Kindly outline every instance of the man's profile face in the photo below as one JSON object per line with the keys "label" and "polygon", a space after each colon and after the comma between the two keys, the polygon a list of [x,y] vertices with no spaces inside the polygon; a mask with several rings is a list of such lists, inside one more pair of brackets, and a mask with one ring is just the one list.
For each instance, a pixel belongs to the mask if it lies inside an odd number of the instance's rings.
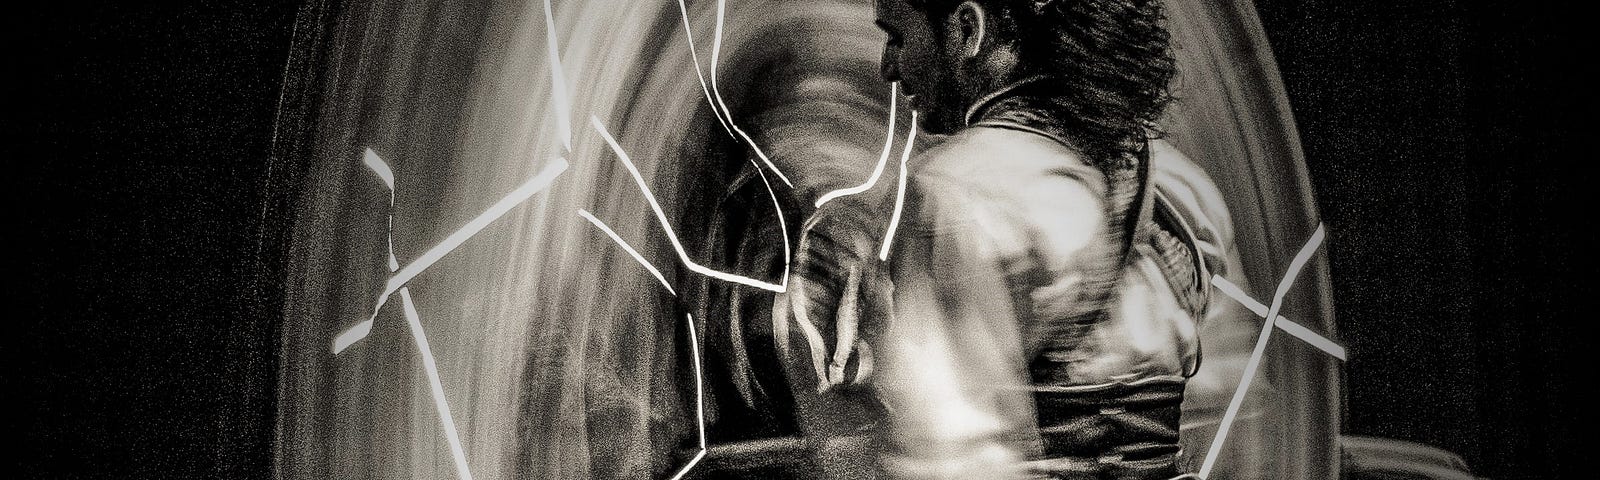
{"label": "man's profile face", "polygon": [[952,62],[945,53],[953,50],[943,45],[939,26],[931,23],[927,15],[904,0],[876,0],[876,23],[887,35],[880,72],[886,81],[899,81],[903,92],[911,97],[911,108],[919,112],[921,127],[927,132],[937,134],[950,134],[962,126],[963,107],[957,93],[955,73]]}

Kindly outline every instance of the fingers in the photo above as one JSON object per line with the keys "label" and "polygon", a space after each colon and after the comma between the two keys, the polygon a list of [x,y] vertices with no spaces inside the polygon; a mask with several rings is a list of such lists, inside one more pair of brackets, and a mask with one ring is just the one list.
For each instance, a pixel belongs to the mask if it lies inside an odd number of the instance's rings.
{"label": "fingers", "polygon": [[851,355],[855,352],[855,346],[861,313],[860,302],[861,279],[862,275],[859,267],[851,264],[848,268],[846,285],[842,291],[836,316],[835,332],[836,340],[833,354],[828,370],[829,381],[837,385],[845,382],[845,368]]}

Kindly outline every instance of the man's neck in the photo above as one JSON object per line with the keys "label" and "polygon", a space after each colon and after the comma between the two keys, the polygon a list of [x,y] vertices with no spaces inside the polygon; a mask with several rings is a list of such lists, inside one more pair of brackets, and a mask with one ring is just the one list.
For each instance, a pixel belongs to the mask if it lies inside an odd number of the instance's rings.
{"label": "man's neck", "polygon": [[991,107],[995,106],[1001,100],[1022,93],[1019,90],[1050,78],[1046,75],[1034,75],[1020,78],[1020,79],[1005,83],[971,103],[964,113],[964,125],[969,126],[979,121]]}

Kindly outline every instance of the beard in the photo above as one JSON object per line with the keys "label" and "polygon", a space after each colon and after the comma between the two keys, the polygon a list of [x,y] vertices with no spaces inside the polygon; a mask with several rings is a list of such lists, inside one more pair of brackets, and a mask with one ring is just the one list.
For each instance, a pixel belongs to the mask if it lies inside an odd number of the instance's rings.
{"label": "beard", "polygon": [[979,58],[969,58],[957,55],[945,50],[946,42],[937,42],[933,54],[926,58],[926,64],[920,69],[921,89],[909,92],[916,94],[911,106],[919,112],[920,125],[925,133],[937,135],[951,135],[967,127],[967,113],[973,102],[989,92],[981,90],[991,74],[988,66]]}
{"label": "beard", "polygon": [[946,67],[929,69],[925,86],[913,92],[914,96],[910,104],[919,114],[919,125],[924,132],[936,135],[949,135],[965,127],[965,106],[953,69]]}

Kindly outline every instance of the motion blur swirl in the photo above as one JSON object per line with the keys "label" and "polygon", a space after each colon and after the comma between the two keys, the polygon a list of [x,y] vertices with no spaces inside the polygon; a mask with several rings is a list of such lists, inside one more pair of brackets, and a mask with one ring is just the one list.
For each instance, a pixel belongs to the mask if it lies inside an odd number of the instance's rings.
{"label": "motion blur swirl", "polygon": [[[698,423],[694,359],[704,356],[706,436],[714,443],[795,432],[781,414],[786,379],[750,375],[769,370],[750,354],[770,332],[745,330],[737,319],[763,314],[759,301],[773,293],[695,272],[682,260],[636,181],[589,118],[611,133],[682,242],[683,255],[709,269],[780,286],[801,227],[830,193],[850,188],[853,204],[872,209],[893,201],[900,172],[884,166],[887,151],[906,140],[911,114],[877,75],[882,35],[873,25],[872,3],[860,0],[394,1],[308,6],[296,49],[317,61],[310,80],[320,101],[301,107],[310,124],[292,225],[279,406],[279,469],[290,478],[450,478],[456,465],[401,308],[380,308],[365,339],[332,355],[328,344],[354,322],[371,317],[374,298],[386,290],[389,252],[407,266],[559,157],[570,165],[558,180],[457,246],[406,284],[423,321],[466,464],[475,478],[667,478],[695,454]],[[1317,219],[1290,117],[1250,1],[1172,0],[1169,9],[1179,64],[1173,112],[1163,124],[1174,144],[1211,172],[1233,212],[1244,271],[1231,281],[1245,289],[1270,283]],[[1301,478],[1331,468],[1321,439],[1338,430],[1331,363],[1270,357],[1240,416],[1255,423],[1237,427],[1216,469],[1245,478]],[[1215,322],[1204,331],[1206,362],[1193,393],[1196,445],[1204,445],[1238,375],[1257,323],[1243,310],[1238,319]],[[1297,320],[1324,333],[1332,326],[1323,280],[1285,300]],[[380,152],[394,174],[391,248],[390,192],[361,163],[367,148]],[[1270,459],[1230,462],[1227,452],[1267,448]],[[908,153],[939,140],[918,134]]]}

